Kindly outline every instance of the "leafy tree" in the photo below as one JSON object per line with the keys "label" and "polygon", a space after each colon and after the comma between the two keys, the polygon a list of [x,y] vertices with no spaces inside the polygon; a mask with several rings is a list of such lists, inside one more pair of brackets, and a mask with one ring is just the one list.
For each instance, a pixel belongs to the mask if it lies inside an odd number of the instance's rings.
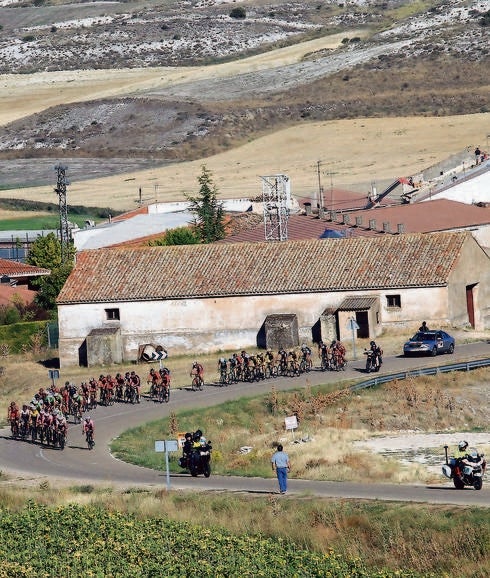
{"label": "leafy tree", "polygon": [[38,267],[50,269],[51,275],[37,278],[32,284],[39,290],[36,299],[36,303],[43,308],[49,310],[55,309],[57,297],[73,267],[73,262],[75,251],[74,247],[70,246],[69,258],[63,264],[61,253],[61,243],[53,233],[50,233],[46,236],[40,237],[31,245],[27,259],[27,263]]}
{"label": "leafy tree", "polygon": [[149,246],[161,246],[182,245],[195,244],[200,243],[200,234],[193,228],[184,226],[171,229],[165,232],[165,236],[150,242]]}
{"label": "leafy tree", "polygon": [[195,227],[202,243],[208,243],[222,239],[225,235],[224,222],[224,217],[222,204],[217,201],[217,189],[212,177],[211,171],[204,165],[202,165],[202,171],[198,179],[200,186],[199,192],[197,196],[186,196],[191,203],[190,209],[195,215]]}

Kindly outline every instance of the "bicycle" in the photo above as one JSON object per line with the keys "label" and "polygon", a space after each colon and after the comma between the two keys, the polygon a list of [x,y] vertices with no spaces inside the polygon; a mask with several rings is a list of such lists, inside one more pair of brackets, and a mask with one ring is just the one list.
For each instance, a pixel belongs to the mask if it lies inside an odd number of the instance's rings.
{"label": "bicycle", "polygon": [[202,391],[204,383],[203,378],[199,375],[195,374],[192,380],[192,382],[191,387],[193,391],[198,391],[196,390]]}
{"label": "bicycle", "polygon": [[226,368],[224,368],[220,370],[219,384],[221,388],[223,386],[228,386],[231,380]]}
{"label": "bicycle", "polygon": [[89,450],[92,450],[95,445],[95,443],[93,435],[93,431],[90,430],[86,432],[86,440],[88,447]]}
{"label": "bicycle", "polygon": [[161,403],[165,402],[166,403],[170,402],[169,401],[170,395],[170,387],[167,385],[162,384],[158,387],[157,396],[157,401]]}
{"label": "bicycle", "polygon": [[300,372],[303,373],[308,373],[312,368],[312,363],[311,358],[307,357],[309,358],[302,358],[300,364]]}

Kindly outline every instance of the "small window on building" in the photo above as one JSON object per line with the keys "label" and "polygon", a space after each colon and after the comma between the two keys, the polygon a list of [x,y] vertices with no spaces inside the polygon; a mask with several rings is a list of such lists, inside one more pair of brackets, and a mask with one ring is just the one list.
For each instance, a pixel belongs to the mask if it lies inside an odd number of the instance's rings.
{"label": "small window on building", "polygon": [[105,309],[106,316],[106,320],[120,320],[120,312],[119,308],[112,308],[110,309]]}
{"label": "small window on building", "polygon": [[390,308],[401,308],[401,297],[398,293],[398,295],[388,295],[386,296],[387,302],[387,307]]}

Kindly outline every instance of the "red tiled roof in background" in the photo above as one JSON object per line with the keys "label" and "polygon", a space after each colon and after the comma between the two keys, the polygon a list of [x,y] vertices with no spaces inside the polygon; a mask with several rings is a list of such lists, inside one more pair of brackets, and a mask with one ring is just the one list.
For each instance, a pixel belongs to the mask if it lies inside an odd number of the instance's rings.
{"label": "red tiled roof in background", "polygon": [[76,264],[58,298],[58,304],[217,297],[225,296],[278,294],[446,285],[465,242],[477,243],[469,233],[434,233],[428,234],[387,235],[368,238],[331,239],[252,243],[195,245],[164,247],[109,248],[80,252]]}
{"label": "red tiled roof in background", "polygon": [[48,269],[37,267],[19,262],[6,259],[0,259],[0,277],[5,276],[9,277],[13,279],[25,277],[33,277],[45,275],[48,275],[52,272]]}
{"label": "red tiled roof in background", "polygon": [[[319,219],[317,215],[312,216],[304,215],[290,215],[287,226],[289,240],[320,238],[326,229],[340,232],[347,237],[352,237],[356,236],[369,237],[385,234],[384,223],[388,223],[388,233],[397,234],[399,224],[403,225],[403,233],[423,233],[467,228],[482,225],[490,224],[490,207],[481,207],[444,199],[440,199],[421,203],[397,205],[342,213],[337,213],[336,221],[332,221],[327,218]],[[220,241],[220,243],[251,242],[263,241],[265,237],[264,224],[262,223],[253,229],[244,231]],[[344,215],[348,215],[349,224],[343,224]],[[362,226],[355,226],[357,217],[361,219]],[[375,225],[374,230],[369,227],[370,221],[374,221]]]}
{"label": "red tiled roof in background", "polygon": [[453,229],[465,228],[473,226],[490,224],[490,207],[481,207],[444,199],[439,199],[425,202],[376,208],[362,211],[357,211],[350,213],[350,224],[356,223],[356,217],[362,217],[363,227],[367,227],[370,219],[376,220],[376,230],[383,231],[383,223],[389,223],[390,233],[397,233],[397,224],[402,224],[405,233],[421,233],[441,231],[447,231]]}
{"label": "red tiled roof in background", "polygon": [[[346,237],[360,236],[363,237],[372,237],[380,234],[379,232],[361,229],[356,229],[343,224],[329,221],[325,219],[320,219],[316,216],[295,214],[289,216],[287,224],[288,240],[315,239],[322,238],[326,230],[335,231],[339,232]],[[220,244],[225,243],[260,242],[265,240],[265,227],[263,221],[261,224],[252,229],[244,230],[234,235],[227,237],[219,242]]]}
{"label": "red tiled roof in background", "polygon": [[[323,206],[325,210],[343,211],[361,208],[365,207],[368,201],[368,193],[364,194],[364,195],[357,192],[336,188],[325,188],[323,194]],[[315,212],[318,207],[318,194],[313,194],[309,197],[304,197],[297,199],[301,208],[304,208],[304,203],[307,202],[311,203],[312,208]]]}
{"label": "red tiled roof in background", "polygon": [[126,220],[130,219],[135,216],[142,214],[148,214],[148,208],[147,206],[143,206],[136,209],[129,211],[117,216],[113,217],[111,217],[111,222],[125,221]]}
{"label": "red tiled roof in background", "polygon": [[37,294],[37,291],[30,290],[26,288],[27,287],[22,285],[16,286],[11,286],[7,284],[0,284],[0,306],[8,306],[13,304],[13,298],[16,297],[20,298],[24,304],[28,305],[32,303]]}

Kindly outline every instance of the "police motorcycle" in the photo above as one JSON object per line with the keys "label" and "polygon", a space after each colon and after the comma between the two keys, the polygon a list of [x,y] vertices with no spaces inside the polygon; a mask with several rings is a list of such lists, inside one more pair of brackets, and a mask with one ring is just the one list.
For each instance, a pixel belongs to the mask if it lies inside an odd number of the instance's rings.
{"label": "police motorcycle", "polygon": [[481,490],[484,475],[486,467],[486,462],[484,459],[484,454],[480,454],[475,448],[468,448],[466,458],[448,458],[448,446],[444,445],[446,462],[442,467],[442,472],[445,477],[453,480],[454,487],[457,489],[463,489],[467,486],[474,487],[475,490]]}
{"label": "police motorcycle", "polygon": [[211,464],[210,466],[212,448],[211,441],[207,441],[202,435],[202,431],[198,430],[192,434],[188,433],[185,435],[184,450],[183,456],[179,458],[179,465],[184,469],[188,470],[193,477],[203,474],[206,478],[210,477],[211,471]]}

